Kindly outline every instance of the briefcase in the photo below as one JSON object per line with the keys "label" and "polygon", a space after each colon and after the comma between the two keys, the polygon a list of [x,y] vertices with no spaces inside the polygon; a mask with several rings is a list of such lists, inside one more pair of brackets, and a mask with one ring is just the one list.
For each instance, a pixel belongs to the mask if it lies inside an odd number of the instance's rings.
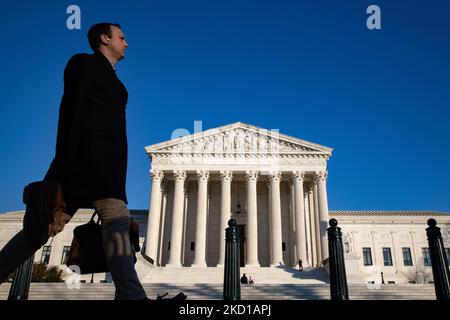
{"label": "briefcase", "polygon": [[[73,232],[74,234],[70,249],[66,263],[67,267],[74,266],[78,266],[80,274],[102,273],[109,272],[109,269],[105,257],[102,236],[102,228],[99,217],[95,222],[95,216],[99,214],[95,211],[90,220],[87,224],[81,225],[76,227]],[[139,244],[132,240],[136,239],[135,231],[139,232],[139,225],[134,221],[130,221],[130,235],[132,247],[132,251],[135,264],[137,260],[135,252],[140,250]],[[137,235],[137,241],[139,241],[139,235]]]}
{"label": "briefcase", "polygon": [[93,219],[98,212],[94,212],[89,222],[85,224],[76,227],[73,232],[73,238],[66,263],[69,267],[74,265],[78,267],[81,274],[100,273],[109,271],[104,254],[102,236],[102,227],[100,224],[100,218],[97,222]]}

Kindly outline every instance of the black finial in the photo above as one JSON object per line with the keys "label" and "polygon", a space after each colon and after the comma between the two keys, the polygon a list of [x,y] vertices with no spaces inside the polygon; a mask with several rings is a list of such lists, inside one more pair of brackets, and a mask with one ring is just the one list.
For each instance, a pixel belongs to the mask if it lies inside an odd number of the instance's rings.
{"label": "black finial", "polygon": [[228,222],[228,226],[231,227],[237,226],[236,225],[236,220],[232,219],[231,218]]}
{"label": "black finial", "polygon": [[338,225],[338,221],[337,220],[333,218],[334,219],[330,219],[329,221],[329,225],[332,227],[336,227]]}
{"label": "black finial", "polygon": [[433,227],[434,227],[438,224],[437,223],[435,219],[429,219],[427,222],[428,226]]}

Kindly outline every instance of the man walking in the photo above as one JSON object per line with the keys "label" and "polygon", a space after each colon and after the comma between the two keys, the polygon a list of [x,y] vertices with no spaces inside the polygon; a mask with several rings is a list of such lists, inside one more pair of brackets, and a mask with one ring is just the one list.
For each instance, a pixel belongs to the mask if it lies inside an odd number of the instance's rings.
{"label": "man walking", "polygon": [[[68,215],[66,224],[79,208],[94,208],[99,214],[102,224],[102,236],[106,260],[116,287],[116,299],[146,299],[146,294],[137,276],[134,266],[134,259],[129,237],[130,215],[127,205],[126,189],[127,151],[126,122],[125,112],[127,101],[127,91],[115,72],[116,63],[124,58],[128,45],[119,24],[100,23],[92,26],[88,32],[89,45],[95,53],[74,55],[67,64],[64,74],[64,90],[59,113],[56,153],[44,180],[61,182]],[[29,236],[22,229],[0,252],[0,283],[39,248],[33,244]]]}

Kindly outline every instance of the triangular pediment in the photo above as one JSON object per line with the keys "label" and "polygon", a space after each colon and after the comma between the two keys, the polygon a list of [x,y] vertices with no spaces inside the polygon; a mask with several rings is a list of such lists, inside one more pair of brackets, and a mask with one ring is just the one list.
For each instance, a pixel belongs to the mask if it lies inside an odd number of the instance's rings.
{"label": "triangular pediment", "polygon": [[209,153],[213,154],[220,153],[258,153],[301,154],[314,154],[331,155],[332,148],[327,147],[289,136],[280,133],[276,130],[268,130],[240,122],[188,135],[167,141],[145,147],[147,154],[172,153]]}

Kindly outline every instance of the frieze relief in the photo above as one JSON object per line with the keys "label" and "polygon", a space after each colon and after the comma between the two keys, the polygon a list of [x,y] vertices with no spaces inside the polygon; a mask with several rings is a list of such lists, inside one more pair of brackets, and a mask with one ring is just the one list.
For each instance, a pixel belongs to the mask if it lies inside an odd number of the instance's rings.
{"label": "frieze relief", "polygon": [[273,153],[280,152],[287,152],[298,151],[311,152],[318,151],[311,148],[281,140],[276,132],[259,133],[250,131],[245,131],[241,128],[236,129],[203,137],[182,143],[160,150],[158,152],[172,152],[195,153],[224,153],[229,152],[233,153],[248,152],[256,152],[260,153],[267,152]]}
{"label": "frieze relief", "polygon": [[350,233],[344,233],[342,240],[343,241],[344,253],[351,253],[353,250],[353,243],[352,238]]}

